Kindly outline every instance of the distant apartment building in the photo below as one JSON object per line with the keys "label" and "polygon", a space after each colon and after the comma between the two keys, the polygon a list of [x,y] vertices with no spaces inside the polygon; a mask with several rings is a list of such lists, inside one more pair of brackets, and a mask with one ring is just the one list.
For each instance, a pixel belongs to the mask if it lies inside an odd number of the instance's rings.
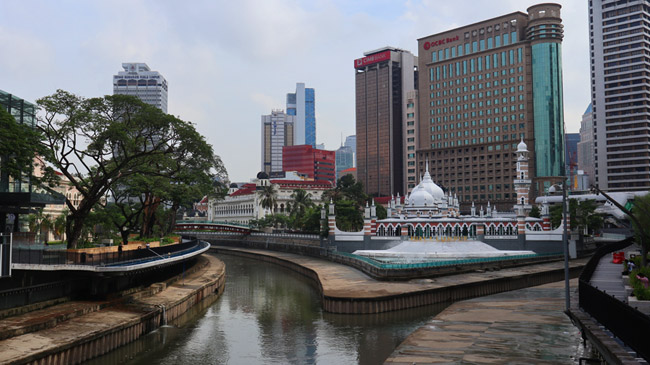
{"label": "distant apartment building", "polygon": [[284,146],[290,146],[294,145],[294,128],[296,116],[288,115],[282,110],[273,110],[270,115],[263,115],[261,118],[262,139],[261,144],[261,170],[270,175],[271,173],[284,171],[283,167],[282,150]]}
{"label": "distant apartment building", "polygon": [[407,99],[408,93],[417,89],[417,57],[407,51],[391,47],[386,47],[380,49],[364,53],[365,57],[354,60],[355,76],[356,125],[356,151],[357,179],[364,184],[365,193],[374,196],[388,196],[405,193],[404,168],[404,129]]}
{"label": "distant apartment building", "polygon": [[515,152],[520,141],[524,140],[530,152],[529,174],[532,179],[531,200],[552,184],[561,181],[560,176],[564,175],[564,134],[561,57],[563,30],[560,14],[561,5],[546,3],[528,7],[527,13],[514,12],[444,32],[418,39],[419,79],[419,111],[418,176],[422,176],[428,160],[432,179],[443,188],[459,198],[461,211],[469,211],[472,203],[484,206],[489,202],[499,210],[512,211],[516,198],[512,182],[516,176]]}
{"label": "distant apartment building", "polygon": [[316,149],[309,145],[296,145],[292,146],[287,146],[283,147],[282,156],[282,165],[284,171],[295,171],[302,175],[306,175],[310,179],[327,181],[334,184],[336,180],[336,173],[335,169],[336,161],[334,151],[329,151]]}
{"label": "distant apartment building", "polygon": [[647,100],[649,92],[647,86],[650,82],[649,62],[650,54],[646,49],[650,48],[650,39],[647,35],[650,24],[650,18],[647,14],[650,8],[650,0],[625,1],[605,0],[589,0],[589,7],[591,74],[591,95],[594,130],[595,183],[600,189],[608,191],[650,190],[650,106]]}
{"label": "distant apartment building", "polygon": [[589,186],[594,183],[595,170],[594,159],[594,127],[592,115],[592,106],[590,103],[582,117],[579,135],[581,136],[577,146],[578,162],[578,169],[583,171],[583,175],[585,175]]}
{"label": "distant apartment building", "polygon": [[296,92],[287,94],[286,106],[287,114],[295,117],[295,122],[294,145],[302,145],[307,144],[316,147],[316,129],[315,106],[315,90],[312,88],[306,88],[304,83],[296,83]]}
{"label": "distant apartment building", "polygon": [[168,97],[168,84],[164,77],[157,71],[152,71],[146,63],[122,63],[123,71],[119,71],[118,74],[113,76],[113,94],[129,95],[136,96],[144,102],[154,106],[167,113]]}

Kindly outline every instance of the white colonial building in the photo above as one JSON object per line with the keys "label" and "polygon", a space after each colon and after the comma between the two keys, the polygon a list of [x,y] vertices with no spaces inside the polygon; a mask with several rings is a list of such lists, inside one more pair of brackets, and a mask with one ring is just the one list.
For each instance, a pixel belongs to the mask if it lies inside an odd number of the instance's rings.
{"label": "white colonial building", "polygon": [[[249,224],[250,220],[264,218],[267,214],[278,213],[288,213],[288,204],[293,200],[291,196],[295,190],[302,189],[311,195],[312,201],[317,204],[321,202],[322,193],[334,187],[329,181],[315,180],[303,180],[293,173],[284,179],[270,179],[265,172],[260,172],[253,182],[240,185],[232,183],[228,193],[224,200],[210,199],[208,203],[208,220],[214,222],[224,222],[242,224]],[[263,208],[259,191],[269,184],[275,185],[277,190],[276,205],[272,210]]]}

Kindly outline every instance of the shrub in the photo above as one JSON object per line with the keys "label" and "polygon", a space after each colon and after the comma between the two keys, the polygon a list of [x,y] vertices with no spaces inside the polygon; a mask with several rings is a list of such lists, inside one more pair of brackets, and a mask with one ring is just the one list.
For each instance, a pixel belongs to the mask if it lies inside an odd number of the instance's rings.
{"label": "shrub", "polygon": [[635,297],[639,300],[650,300],[650,289],[644,288],[643,284],[635,277],[639,273],[643,273],[645,276],[650,278],[650,267],[639,267],[633,271],[630,275],[630,283],[633,288],[633,293]]}

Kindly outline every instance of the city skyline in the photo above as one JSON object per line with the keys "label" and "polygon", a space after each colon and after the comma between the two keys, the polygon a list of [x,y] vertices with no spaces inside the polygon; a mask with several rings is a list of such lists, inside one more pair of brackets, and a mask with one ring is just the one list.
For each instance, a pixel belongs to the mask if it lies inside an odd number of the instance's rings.
{"label": "city skyline", "polygon": [[[324,143],[327,149],[334,150],[340,146],[340,135],[355,134],[354,77],[349,64],[363,52],[389,45],[417,53],[417,38],[524,8],[538,2],[501,1],[478,4],[468,1],[445,5],[414,2],[397,3],[385,2],[373,7],[370,2],[348,3],[342,1],[309,3],[273,1],[261,4],[250,2],[231,4],[196,3],[192,8],[171,3],[145,2],[100,2],[85,4],[55,4],[40,2],[0,5],[0,37],[11,51],[11,56],[0,61],[3,68],[2,87],[32,101],[55,92],[59,88],[87,97],[112,94],[111,76],[122,62],[141,62],[149,64],[164,75],[170,85],[169,113],[193,122],[223,159],[232,181],[247,181],[257,173],[250,166],[259,166],[259,116],[284,106],[287,91],[294,90],[296,82],[302,82],[319,91],[319,106],[316,112],[318,143]],[[577,132],[584,107],[589,101],[587,4],[558,0],[563,6],[563,21],[565,26],[564,57],[565,120],[568,132]],[[289,49],[291,44],[305,44],[301,49],[293,49],[290,57],[277,49]],[[231,135],[250,135],[244,143]]]}

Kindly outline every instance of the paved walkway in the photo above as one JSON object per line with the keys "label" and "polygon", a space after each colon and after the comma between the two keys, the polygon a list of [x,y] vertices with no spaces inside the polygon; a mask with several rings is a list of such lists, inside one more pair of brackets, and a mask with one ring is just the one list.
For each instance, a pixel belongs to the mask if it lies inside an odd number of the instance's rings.
{"label": "paved walkway", "polygon": [[[578,330],[564,313],[564,281],[454,303],[438,315],[426,325],[417,330],[402,343],[384,363],[391,364],[417,364],[442,363],[500,364],[504,363],[525,364],[577,364],[576,359],[582,356],[581,338]],[[572,292],[577,289],[577,278],[571,281]]]}
{"label": "paved walkway", "polygon": [[[627,296],[622,278],[622,272],[624,268],[624,264],[617,264],[613,263],[613,257],[611,253],[601,258],[594,272],[590,281],[591,285],[600,290],[607,293],[624,302],[627,303]],[[622,250],[625,252],[625,257],[629,258],[631,253],[637,253],[641,249],[636,245],[631,245]]]}
{"label": "paved walkway", "polygon": [[[410,293],[471,283],[479,283],[498,279],[520,277],[524,275],[553,270],[563,269],[564,265],[563,261],[554,262],[504,269],[497,271],[475,272],[452,275],[428,279],[414,279],[406,281],[378,281],[358,270],[349,266],[335,263],[326,260],[283,252],[218,246],[213,245],[211,249],[219,251],[239,251],[274,257],[294,263],[310,269],[316,272],[321,283],[324,295],[329,297],[342,298],[375,298]],[[589,259],[570,260],[570,267],[574,268],[584,266]]]}

